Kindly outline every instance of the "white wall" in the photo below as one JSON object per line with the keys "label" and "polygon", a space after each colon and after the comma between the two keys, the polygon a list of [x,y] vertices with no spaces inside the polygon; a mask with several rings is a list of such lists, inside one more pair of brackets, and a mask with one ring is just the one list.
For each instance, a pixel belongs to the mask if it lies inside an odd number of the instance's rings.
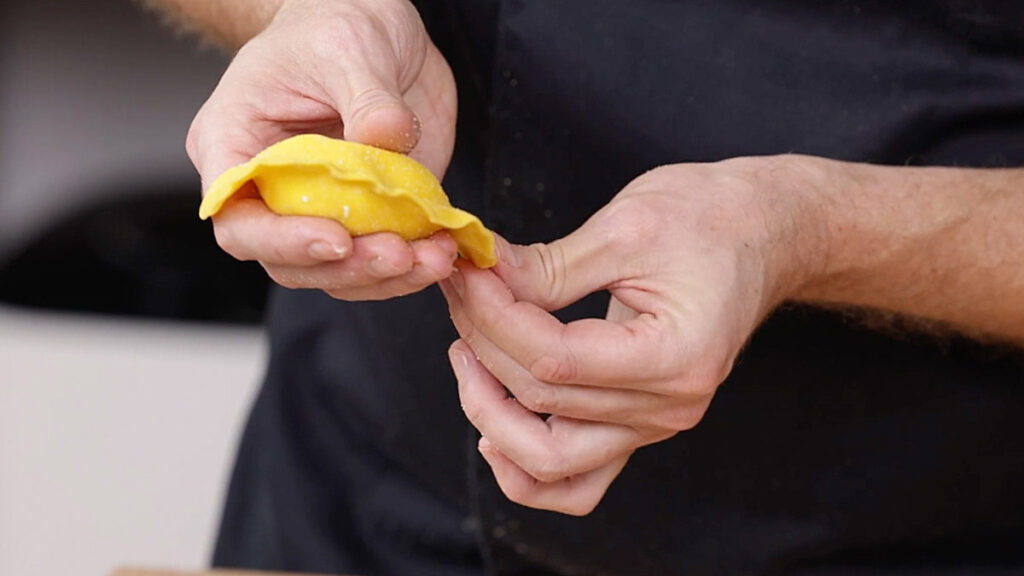
{"label": "white wall", "polygon": [[265,350],[259,330],[31,313],[0,307],[0,574],[14,576],[104,576],[117,565],[198,568],[207,564],[236,439],[260,375]]}

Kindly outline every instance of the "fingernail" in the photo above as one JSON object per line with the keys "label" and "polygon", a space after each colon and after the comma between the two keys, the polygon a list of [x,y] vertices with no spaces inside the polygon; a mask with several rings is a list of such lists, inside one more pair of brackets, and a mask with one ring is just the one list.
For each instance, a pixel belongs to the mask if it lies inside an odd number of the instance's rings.
{"label": "fingernail", "polygon": [[518,267],[522,264],[518,252],[513,248],[510,243],[500,236],[495,233],[495,242],[499,260],[513,267]]}
{"label": "fingernail", "polygon": [[308,254],[312,257],[321,260],[338,260],[343,258],[347,255],[348,251],[346,247],[332,244],[326,241],[315,241],[308,247]]}
{"label": "fingernail", "polygon": [[482,453],[488,452],[492,449],[493,445],[486,437],[481,436],[480,440],[478,442],[478,450]]}
{"label": "fingernail", "polygon": [[461,298],[463,295],[465,287],[465,281],[462,272],[457,268],[449,277],[451,284],[458,296]]}
{"label": "fingernail", "polygon": [[441,247],[444,251],[451,253],[457,253],[458,249],[457,243],[455,241],[448,233],[439,233],[430,237],[430,240]]}
{"label": "fingernail", "polygon": [[370,274],[377,277],[384,278],[390,277],[396,275],[399,271],[399,269],[391,263],[384,259],[383,257],[377,256],[369,261],[367,265],[367,269]]}
{"label": "fingernail", "polygon": [[456,345],[451,347],[449,350],[449,358],[454,369],[458,372],[465,368],[468,368],[469,362],[468,354],[463,350],[461,346]]}

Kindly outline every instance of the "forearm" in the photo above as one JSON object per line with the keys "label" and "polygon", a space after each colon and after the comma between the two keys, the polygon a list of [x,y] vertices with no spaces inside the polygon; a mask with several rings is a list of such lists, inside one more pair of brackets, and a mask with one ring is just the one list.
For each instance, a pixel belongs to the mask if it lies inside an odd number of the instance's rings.
{"label": "forearm", "polygon": [[187,30],[200,33],[206,38],[230,50],[236,50],[266,27],[285,0],[140,0],[145,4],[166,15]]}
{"label": "forearm", "polygon": [[805,281],[791,295],[793,300],[879,309],[935,321],[974,334],[1024,342],[1024,169],[979,169],[888,167],[811,159],[819,164],[817,191],[807,196],[812,204],[807,213],[821,225],[814,235],[821,239]]}

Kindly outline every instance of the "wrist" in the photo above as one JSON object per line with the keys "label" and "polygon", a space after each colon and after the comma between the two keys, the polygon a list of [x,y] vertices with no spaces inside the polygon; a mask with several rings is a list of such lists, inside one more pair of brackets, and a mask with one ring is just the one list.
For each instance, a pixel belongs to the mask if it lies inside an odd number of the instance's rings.
{"label": "wrist", "polygon": [[269,25],[278,10],[286,0],[254,0],[244,3],[232,2],[228,0],[142,0],[145,5],[161,13],[169,22],[187,33],[195,33],[208,41],[221,47],[235,51]]}
{"label": "wrist", "polygon": [[991,334],[1019,334],[1019,318],[985,302],[1016,300],[1022,276],[1013,274],[1021,236],[1012,232],[1016,227],[1020,171],[927,167],[898,167],[818,159],[828,172],[827,184],[812,191],[821,239],[820,257],[813,272],[789,294],[789,299],[810,303],[881,310]]}
{"label": "wrist", "polygon": [[758,251],[764,267],[763,309],[765,314],[784,301],[799,299],[806,289],[828,273],[832,239],[829,196],[836,193],[836,188],[846,177],[837,163],[816,157],[792,154],[774,156],[744,157],[722,161],[735,173],[743,174],[751,192],[753,205],[745,210],[752,221],[745,226],[758,232],[750,242]]}

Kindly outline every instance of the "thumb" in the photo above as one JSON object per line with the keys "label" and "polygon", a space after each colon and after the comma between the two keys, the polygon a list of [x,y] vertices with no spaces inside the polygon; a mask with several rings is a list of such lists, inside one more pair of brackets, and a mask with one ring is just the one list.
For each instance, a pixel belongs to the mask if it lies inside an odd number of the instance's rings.
{"label": "thumb", "polygon": [[515,245],[496,235],[498,263],[493,270],[506,284],[517,301],[527,301],[550,311],[561,309],[594,292],[605,289],[620,279],[617,274],[619,267],[615,262],[608,261],[613,257],[600,238],[592,237],[585,227],[561,239],[547,244],[540,243],[527,246]]}
{"label": "thumb", "polygon": [[344,135],[345,139],[406,154],[412,151],[420,140],[421,132],[419,119],[400,98],[382,92],[377,94],[363,93],[353,102],[351,110],[347,116],[343,113],[343,120],[345,124]]}
{"label": "thumb", "polygon": [[356,72],[350,68],[348,73],[338,76],[328,89],[344,125],[344,136],[346,140],[362,143],[402,153],[409,153],[419,141],[421,132],[419,119],[402,98],[402,92],[396,82],[390,82],[371,72]]}

